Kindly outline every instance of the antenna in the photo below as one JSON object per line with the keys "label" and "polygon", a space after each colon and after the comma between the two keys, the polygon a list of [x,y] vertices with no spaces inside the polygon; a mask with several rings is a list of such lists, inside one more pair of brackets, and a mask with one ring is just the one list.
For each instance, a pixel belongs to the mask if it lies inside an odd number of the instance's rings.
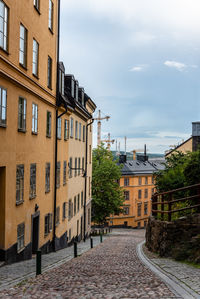
{"label": "antenna", "polygon": [[125,156],[126,154],[126,149],[127,137],[125,135]]}

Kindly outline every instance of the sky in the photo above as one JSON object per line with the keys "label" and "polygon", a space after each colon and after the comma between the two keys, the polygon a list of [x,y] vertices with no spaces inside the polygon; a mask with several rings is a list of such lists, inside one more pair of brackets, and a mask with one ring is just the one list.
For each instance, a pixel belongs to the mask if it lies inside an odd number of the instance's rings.
{"label": "sky", "polygon": [[[127,136],[127,150],[142,149],[146,143],[149,153],[163,153],[172,146],[176,145],[191,136],[193,121],[200,121],[200,1],[196,0],[67,0],[61,0],[61,32],[60,59],[64,62],[66,73],[74,74],[80,85],[96,104],[97,108],[94,116],[97,117],[98,109],[102,110],[102,115],[110,115],[109,121],[102,120],[102,139],[106,139],[108,133],[119,143],[122,152],[125,148],[123,136]],[[95,120],[94,127],[93,145],[95,148],[97,141],[97,124]],[[116,150],[116,142],[111,149]]]}

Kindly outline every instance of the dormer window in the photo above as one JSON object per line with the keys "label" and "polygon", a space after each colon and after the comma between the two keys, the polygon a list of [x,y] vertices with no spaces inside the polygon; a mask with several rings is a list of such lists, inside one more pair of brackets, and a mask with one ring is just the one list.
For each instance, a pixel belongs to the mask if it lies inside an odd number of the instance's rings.
{"label": "dormer window", "polygon": [[75,96],[74,91],[74,86],[75,84],[73,76],[71,79],[71,95],[74,99]]}
{"label": "dormer window", "polygon": [[78,94],[79,84],[77,80],[76,79],[75,86],[75,98],[78,102]]}
{"label": "dormer window", "polygon": [[59,91],[63,96],[64,94],[64,73],[60,68],[59,73]]}
{"label": "dormer window", "polygon": [[79,88],[79,101],[82,106],[84,106],[84,88]]}
{"label": "dormer window", "polygon": [[82,102],[82,106],[84,106],[84,90],[82,90],[82,100],[81,98]]}

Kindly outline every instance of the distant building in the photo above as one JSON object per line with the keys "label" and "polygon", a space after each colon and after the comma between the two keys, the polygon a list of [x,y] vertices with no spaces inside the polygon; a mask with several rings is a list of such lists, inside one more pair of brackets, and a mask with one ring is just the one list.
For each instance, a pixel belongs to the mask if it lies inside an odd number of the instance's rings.
{"label": "distant building", "polygon": [[126,161],[126,156],[121,154],[120,159],[120,163],[123,164],[122,173],[119,184],[123,188],[124,196],[123,213],[119,215],[111,215],[109,219],[109,225],[119,227],[129,227],[136,228],[145,227],[147,223],[149,217],[151,213],[151,196],[155,191],[155,187],[153,174],[160,170],[164,169],[165,167],[161,161],[153,160],[149,161],[147,156],[138,155],[136,160]]}
{"label": "distant building", "polygon": [[166,158],[171,156],[171,155],[177,151],[184,153],[195,151],[197,150],[200,145],[200,122],[193,122],[192,125],[192,136],[190,137],[186,140],[176,146],[172,149],[166,152],[165,155]]}

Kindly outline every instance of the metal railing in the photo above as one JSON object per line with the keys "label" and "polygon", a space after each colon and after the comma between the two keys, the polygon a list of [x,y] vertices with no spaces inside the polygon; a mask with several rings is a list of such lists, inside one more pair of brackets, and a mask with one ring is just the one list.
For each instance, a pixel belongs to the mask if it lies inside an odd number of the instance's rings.
{"label": "metal railing", "polygon": [[182,216],[187,215],[190,213],[200,213],[200,184],[196,184],[194,185],[185,187],[168,191],[168,192],[159,193],[155,193],[152,197],[152,216],[156,219],[171,221]]}

